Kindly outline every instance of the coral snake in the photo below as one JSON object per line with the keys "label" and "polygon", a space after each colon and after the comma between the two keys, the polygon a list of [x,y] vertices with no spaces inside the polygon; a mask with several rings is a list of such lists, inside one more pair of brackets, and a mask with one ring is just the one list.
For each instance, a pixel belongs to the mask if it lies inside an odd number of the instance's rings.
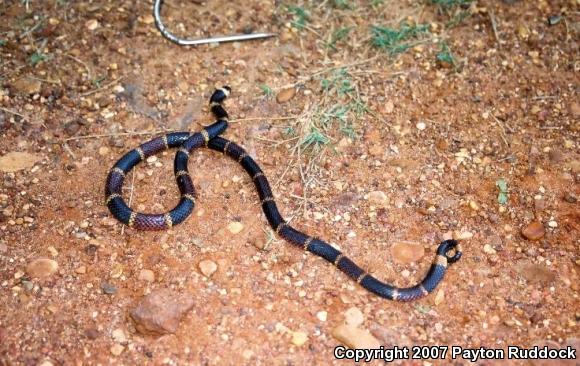
{"label": "coral snake", "polygon": [[[399,288],[380,281],[362,269],[340,251],[324,241],[306,234],[289,225],[282,217],[277,207],[268,181],[261,168],[247,153],[241,146],[219,136],[228,128],[228,114],[222,106],[223,101],[229,96],[231,89],[227,86],[215,90],[210,99],[210,107],[217,120],[197,133],[180,132],[170,133],[153,139],[130,151],[118,160],[108,175],[106,182],[106,205],[115,218],[130,227],[140,230],[163,230],[183,222],[192,212],[195,202],[195,191],[188,169],[188,159],[193,150],[204,146],[224,154],[237,161],[250,176],[257,190],[263,211],[270,225],[277,234],[289,242],[327,260],[365,289],[386,299],[401,301],[412,301],[423,297],[433,291],[443,278],[448,266],[460,259],[462,253],[459,243],[454,240],[445,240],[438,246],[435,259],[423,280],[417,285],[407,288]],[[181,195],[180,201],[175,208],[163,214],[147,214],[135,212],[123,201],[122,188],[126,174],[140,162],[161,151],[170,148],[178,148],[174,162],[174,172]]]}

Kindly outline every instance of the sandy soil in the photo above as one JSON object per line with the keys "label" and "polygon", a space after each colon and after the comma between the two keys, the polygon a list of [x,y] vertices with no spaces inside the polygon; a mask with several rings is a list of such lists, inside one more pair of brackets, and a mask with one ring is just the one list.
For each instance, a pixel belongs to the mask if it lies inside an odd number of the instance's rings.
{"label": "sandy soil", "polygon": [[[350,1],[294,3],[310,13],[302,29],[299,11],[283,4],[254,0],[243,6],[219,0],[201,8],[197,1],[168,1],[167,20],[177,33],[201,35],[259,30],[279,32],[277,39],[189,48],[178,47],[164,40],[154,28],[150,1],[3,1],[0,11],[0,211],[0,365],[186,364],[205,365],[254,364],[335,364],[336,328],[347,321],[384,346],[438,345],[501,348],[511,345],[579,346],[579,180],[579,1],[482,1],[446,10],[424,1]],[[366,292],[329,264],[276,238],[263,218],[251,181],[236,163],[204,149],[189,160],[199,197],[193,216],[167,232],[140,232],[121,226],[103,204],[104,180],[115,159],[145,140],[167,130],[197,130],[212,120],[206,102],[215,86],[230,85],[234,91],[226,106],[234,122],[224,136],[245,146],[267,173],[282,211],[298,228],[334,243],[372,273],[401,287],[421,280],[442,237],[463,237],[464,255],[433,294],[415,303],[391,303]],[[139,166],[127,177],[126,198],[138,211],[161,212],[172,208],[179,196],[172,173],[173,152],[169,151]],[[129,313],[145,295],[166,288],[194,299],[193,308],[184,314],[176,332],[159,337],[139,334]],[[398,27],[401,22],[427,25],[427,32],[409,40],[411,48],[395,56],[372,45],[371,25]],[[323,110],[364,105],[364,109],[325,123]],[[301,143],[318,131],[328,139],[314,148]],[[507,203],[498,203],[498,179],[507,183]],[[413,263],[402,263],[396,245],[410,249]],[[216,273],[202,274],[199,263],[216,264]],[[445,43],[454,61],[437,60]],[[436,360],[405,360],[403,364],[441,364]],[[345,38],[332,38],[342,28],[350,28]],[[521,235],[528,228],[535,240]],[[242,231],[230,230],[237,221]]]}

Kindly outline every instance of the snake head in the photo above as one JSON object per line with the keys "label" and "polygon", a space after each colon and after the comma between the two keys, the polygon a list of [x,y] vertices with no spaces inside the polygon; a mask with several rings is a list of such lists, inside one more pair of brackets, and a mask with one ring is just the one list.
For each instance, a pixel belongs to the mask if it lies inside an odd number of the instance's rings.
{"label": "snake head", "polygon": [[[455,263],[461,258],[462,254],[461,247],[458,241],[454,240],[446,240],[442,242],[437,250],[437,255],[441,255],[446,257],[449,264]],[[448,254],[453,252],[455,253],[452,255]]]}

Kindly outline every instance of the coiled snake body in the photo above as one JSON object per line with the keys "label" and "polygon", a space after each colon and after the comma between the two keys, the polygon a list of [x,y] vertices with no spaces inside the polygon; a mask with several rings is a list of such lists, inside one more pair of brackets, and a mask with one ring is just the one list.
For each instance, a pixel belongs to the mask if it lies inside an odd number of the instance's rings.
{"label": "coiled snake body", "polygon": [[[192,211],[195,203],[195,190],[188,171],[188,159],[193,150],[203,146],[222,153],[237,161],[250,176],[258,193],[263,211],[270,225],[278,235],[291,243],[323,258],[333,264],[348,276],[369,291],[387,299],[401,301],[412,301],[423,297],[432,292],[443,278],[448,265],[457,261],[462,255],[459,244],[453,240],[442,241],[436,252],[436,258],[425,277],[419,284],[408,288],[398,288],[382,282],[366,272],[341,252],[322,240],[305,234],[286,223],[279,212],[267,179],[259,165],[238,145],[219,136],[228,126],[228,114],[221,105],[230,93],[229,86],[215,90],[210,99],[211,112],[216,116],[216,122],[196,133],[181,132],[171,133],[151,140],[132,150],[118,160],[110,172],[106,182],[106,204],[113,216],[123,223],[138,230],[163,230],[183,222]],[[168,148],[178,148],[174,163],[174,171],[181,196],[179,203],[175,208],[165,214],[146,214],[136,212],[129,208],[122,197],[122,188],[125,176],[136,165],[150,156]]]}

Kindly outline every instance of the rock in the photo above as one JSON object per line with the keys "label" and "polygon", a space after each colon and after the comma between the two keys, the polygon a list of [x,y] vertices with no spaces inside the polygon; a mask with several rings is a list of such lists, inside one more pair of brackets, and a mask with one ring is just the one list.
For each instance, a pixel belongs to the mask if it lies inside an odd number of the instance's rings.
{"label": "rock", "polygon": [[567,202],[572,204],[577,202],[577,198],[573,193],[569,192],[565,194],[564,199]]}
{"label": "rock", "polygon": [[142,298],[138,305],[134,309],[130,311],[130,315],[134,322],[137,330],[141,333],[147,335],[161,335],[171,333],[175,333],[181,319],[194,305],[194,301],[192,297],[186,294],[180,294],[168,289],[159,289]]}
{"label": "rock", "polygon": [[36,163],[41,160],[40,156],[24,152],[10,152],[0,157],[0,171],[7,173],[11,172],[15,172],[21,170],[31,168]]}
{"label": "rock", "polygon": [[41,90],[41,82],[38,80],[24,77],[17,80],[12,84],[12,88],[15,92],[26,95],[38,94]]}
{"label": "rock", "polygon": [[121,345],[119,344],[114,344],[110,349],[111,354],[115,355],[113,356],[118,356],[122,354],[125,348]]}
{"label": "rock", "polygon": [[85,274],[86,272],[86,266],[82,265],[78,267],[75,270],[76,273],[79,274]]}
{"label": "rock", "polygon": [[53,260],[44,258],[40,258],[33,261],[26,267],[26,271],[31,278],[44,278],[49,276],[55,273],[58,269],[58,263]]}
{"label": "rock", "polygon": [[369,154],[373,156],[379,156],[383,155],[384,151],[384,148],[380,145],[374,145],[369,148]]}
{"label": "rock", "polygon": [[296,88],[292,87],[291,88],[287,88],[282,90],[277,94],[276,99],[278,103],[283,103],[287,102],[293,98],[296,94]]}
{"label": "rock", "polygon": [[203,275],[209,278],[210,277],[216,272],[218,267],[216,263],[210,260],[204,260],[199,263],[199,268]]}
{"label": "rock", "polygon": [[98,151],[99,155],[104,156],[108,154],[110,150],[109,148],[105,146],[101,146]]}
{"label": "rock", "polygon": [[443,303],[445,296],[444,290],[443,289],[439,289],[436,294],[434,299],[434,303],[436,306],[441,304],[442,303]]}
{"label": "rock", "polygon": [[368,194],[368,199],[370,203],[376,206],[380,207],[384,207],[388,206],[390,201],[388,197],[384,192],[380,191],[373,191]]}
{"label": "rock", "polygon": [[117,287],[107,282],[103,282],[101,285],[102,292],[108,295],[112,295],[116,293],[117,291]]}
{"label": "rock", "polygon": [[493,247],[493,246],[489,244],[485,244],[483,248],[484,253],[489,254],[491,255],[496,254],[496,251]]}
{"label": "rock", "polygon": [[528,263],[519,266],[519,271],[522,276],[530,283],[534,283],[535,284],[540,283],[547,284],[553,282],[556,276],[554,272],[551,271],[542,264]]}
{"label": "rock", "polygon": [[321,311],[317,312],[316,316],[320,321],[325,322],[327,319],[328,315],[327,311]]}
{"label": "rock", "polygon": [[307,342],[308,338],[307,334],[303,332],[298,331],[292,333],[292,338],[291,340],[292,344],[296,345],[297,346],[301,346]]}
{"label": "rock", "polygon": [[244,225],[240,222],[235,221],[228,224],[227,229],[233,234],[237,234],[241,232],[244,228]]}
{"label": "rock", "polygon": [[522,230],[522,235],[526,238],[530,240],[538,240],[542,238],[545,234],[545,229],[543,225],[543,224],[538,221],[533,221],[535,222],[532,222],[524,228]]}
{"label": "rock", "polygon": [[380,342],[371,334],[368,331],[344,324],[337,327],[333,329],[332,334],[333,337],[348,347],[354,349],[360,349],[364,348],[371,349],[375,349],[380,348]]}
{"label": "rock", "polygon": [[549,151],[548,155],[551,162],[555,164],[562,162],[564,160],[564,156],[562,152],[560,150],[556,149],[553,149]]}
{"label": "rock", "polygon": [[571,114],[575,117],[580,117],[580,103],[576,102],[572,102],[570,105],[569,109]]}
{"label": "rock", "polygon": [[468,231],[454,231],[452,235],[453,239],[456,240],[467,240],[472,238],[474,234]]}
{"label": "rock", "polygon": [[92,31],[96,30],[99,26],[99,22],[95,19],[91,19],[86,22],[85,25],[88,30]]}
{"label": "rock", "polygon": [[251,359],[254,355],[254,352],[252,350],[246,349],[245,349],[242,354],[242,357],[247,360]]}
{"label": "rock", "polygon": [[80,130],[81,126],[81,124],[77,121],[69,121],[71,122],[67,122],[64,126],[64,130],[65,132],[68,136],[72,136],[74,135]]}
{"label": "rock", "polygon": [[528,39],[529,35],[529,31],[525,26],[520,24],[517,28],[517,31],[519,38],[526,40]]}
{"label": "rock", "polygon": [[416,128],[421,131],[425,130],[427,126],[426,127],[426,123],[421,121],[416,124]]}
{"label": "rock", "polygon": [[86,330],[85,328],[84,334],[88,339],[93,340],[97,339],[98,338],[100,334],[99,331],[95,328],[87,328]]}
{"label": "rock", "polygon": [[114,341],[118,343],[123,343],[127,342],[127,338],[124,331],[122,329],[118,328],[113,331],[111,335]]}
{"label": "rock", "polygon": [[406,264],[419,261],[423,257],[425,253],[425,249],[422,245],[409,242],[396,242],[391,248],[391,253],[395,261],[400,262],[398,263]]}
{"label": "rock", "polygon": [[155,281],[155,275],[153,271],[146,269],[142,269],[139,274],[138,279],[141,281],[149,282],[151,283]]}
{"label": "rock", "polygon": [[381,111],[382,113],[387,114],[391,114],[394,110],[394,105],[392,101],[390,100],[389,100],[382,106]]}
{"label": "rock", "polygon": [[357,327],[363,323],[364,319],[363,313],[359,309],[355,307],[350,307],[344,314],[345,320],[345,324],[355,327]]}

